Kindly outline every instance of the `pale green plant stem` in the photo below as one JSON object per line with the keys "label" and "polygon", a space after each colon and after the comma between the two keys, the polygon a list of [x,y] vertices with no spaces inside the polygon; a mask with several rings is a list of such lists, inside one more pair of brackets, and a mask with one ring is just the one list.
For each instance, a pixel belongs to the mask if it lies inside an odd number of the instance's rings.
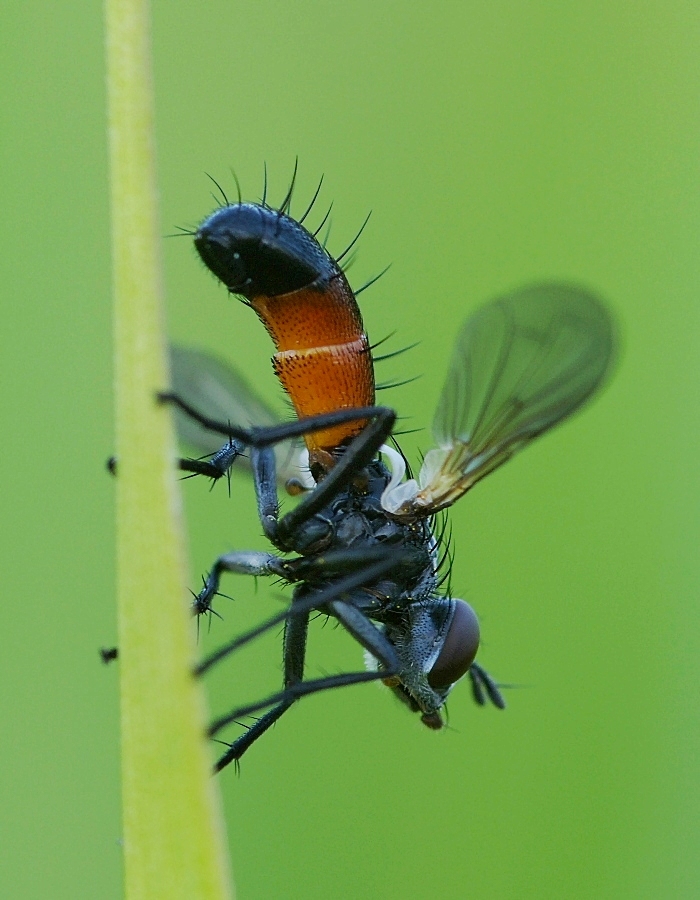
{"label": "pale green plant stem", "polygon": [[117,551],[120,685],[121,689],[123,823],[126,900],[223,900],[232,896],[227,849],[218,793],[204,736],[205,707],[200,687],[191,675],[195,652],[192,620],[185,595],[186,571],[175,467],[175,442],[169,409],[157,405],[156,392],[168,385],[156,182],[148,3],[143,0],[106,0],[106,13],[114,296],[117,480]]}

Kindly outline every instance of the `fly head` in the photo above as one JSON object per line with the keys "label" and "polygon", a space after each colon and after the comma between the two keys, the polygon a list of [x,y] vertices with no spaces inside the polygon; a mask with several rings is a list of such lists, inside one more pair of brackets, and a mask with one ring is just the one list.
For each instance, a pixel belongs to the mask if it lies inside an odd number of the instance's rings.
{"label": "fly head", "polygon": [[396,649],[401,665],[400,675],[395,679],[387,679],[387,683],[398,697],[414,711],[420,712],[423,723],[431,729],[439,729],[444,725],[440,711],[455,683],[467,673],[477,653],[480,635],[477,617],[470,605],[463,600],[451,598],[435,598],[415,602],[406,608],[405,614],[398,623],[387,624],[386,633]]}

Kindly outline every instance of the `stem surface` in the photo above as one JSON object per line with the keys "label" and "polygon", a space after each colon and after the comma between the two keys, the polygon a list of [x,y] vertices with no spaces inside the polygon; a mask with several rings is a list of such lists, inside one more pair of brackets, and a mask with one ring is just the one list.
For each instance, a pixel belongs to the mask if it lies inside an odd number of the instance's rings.
{"label": "stem surface", "polygon": [[226,842],[217,787],[210,774],[211,763],[205,739],[205,706],[200,687],[192,676],[195,649],[191,615],[185,593],[186,574],[180,505],[175,473],[175,440],[169,409],[156,405],[155,394],[169,385],[167,361],[157,199],[148,3],[143,0],[106,0],[106,22],[114,297],[117,482],[117,566],[122,742],[123,822],[126,897],[130,900],[222,900],[232,897]]}

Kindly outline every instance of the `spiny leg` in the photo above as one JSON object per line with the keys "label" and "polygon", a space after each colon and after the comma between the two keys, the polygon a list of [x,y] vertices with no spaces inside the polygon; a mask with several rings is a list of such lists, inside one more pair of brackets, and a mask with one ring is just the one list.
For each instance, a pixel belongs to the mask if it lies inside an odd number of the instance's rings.
{"label": "spiny leg", "polygon": [[[377,659],[382,667],[381,670],[346,673],[325,677],[304,682],[298,679],[286,684],[284,689],[262,700],[240,707],[214,720],[209,729],[209,733],[212,737],[227,725],[242,717],[273,705],[287,701],[293,702],[301,697],[326,689],[389,677],[398,673],[399,663],[395,649],[390,642],[363,613],[351,604],[341,601],[330,601],[328,607],[355,639]],[[293,611],[289,616],[287,630],[292,622],[304,615],[308,621],[308,611],[297,616]],[[287,643],[285,639],[285,660],[287,649]]]}
{"label": "spiny leg", "polygon": [[292,615],[296,615],[322,607],[329,602],[375,581],[395,567],[403,564],[407,554],[388,551],[383,558],[319,591],[310,592],[302,597],[295,599],[291,606],[269,618],[264,622],[234,639],[205,658],[195,669],[195,674],[202,675],[215,664],[233,652],[262,634],[282,623]]}
{"label": "spiny leg", "polygon": [[471,682],[473,699],[478,705],[483,706],[486,702],[484,691],[493,705],[500,709],[505,709],[506,704],[497,684],[493,679],[482,667],[473,662],[469,669],[469,677]]}
{"label": "spiny leg", "polygon": [[324,690],[382,679],[391,674],[384,671],[364,671],[340,674],[307,681],[300,681],[262,700],[239,707],[213,721],[208,731],[209,736],[213,736],[228,725],[244,717],[276,704],[286,707],[284,711],[292,705],[297,699]]}
{"label": "spiny leg", "polygon": [[[285,633],[285,689],[257,702],[240,707],[215,720],[209,728],[209,735],[213,736],[229,724],[268,707],[273,707],[243,735],[235,741],[217,764],[217,771],[233,760],[238,760],[251,744],[267,730],[297,699],[321,691],[385,678],[398,673],[399,663],[394,647],[377,627],[353,604],[338,599],[327,602],[327,608],[365,649],[369,651],[379,662],[381,670],[345,673],[302,682],[304,657],[309,611],[297,615],[292,608]],[[303,620],[303,640],[295,634],[299,620]]]}
{"label": "spiny leg", "polygon": [[[175,394],[162,394],[160,400],[173,402],[203,425],[252,447],[252,462],[260,520],[267,535],[280,549],[292,549],[294,532],[320,510],[372,460],[391,432],[396,418],[393,410],[380,407],[368,407],[355,410],[342,410],[269,428],[239,429],[217,423],[200,414]],[[398,662],[393,648],[380,631],[357,609],[338,600],[340,596],[377,578],[400,562],[394,554],[331,586],[328,601],[336,601],[333,611],[353,635],[375,655],[385,667],[381,672],[350,673],[305,683],[298,680],[285,686],[284,691],[250,707],[245,707],[213,723],[211,733],[215,733],[231,721],[251,712],[274,705],[220,760],[217,769],[238,758],[257,737],[270,727],[298,697],[324,689],[385,677],[395,671]],[[279,441],[356,419],[370,419],[368,423],[352,442],[322,482],[294,509],[279,521],[275,461],[271,447]],[[304,609],[293,603],[292,610],[272,619],[226,646],[203,662],[197,672],[203,672],[226,654],[291,615],[292,622],[300,613],[308,617],[309,610],[327,601],[320,596],[327,592],[321,591],[300,601]],[[207,610],[222,568],[220,563],[197,601],[203,611]]]}
{"label": "spiny leg", "polygon": [[382,407],[364,407],[344,409],[292,421],[273,426],[252,427],[248,429],[218,421],[201,413],[174,392],[165,391],[156,395],[159,402],[172,403],[205,428],[240,442],[246,446],[257,447],[271,446],[285,440],[361,419],[375,419],[380,412],[387,411]]}
{"label": "spiny leg", "polygon": [[218,451],[210,457],[200,459],[182,458],[178,459],[178,468],[182,471],[205,476],[215,481],[220,478],[228,475],[234,463],[239,456],[243,455],[245,447],[240,441],[231,439]]}
{"label": "spiny leg", "polygon": [[364,468],[374,459],[380,447],[388,439],[397,418],[393,410],[382,407],[375,407],[368,423],[347,447],[330,471],[317,486],[293,509],[277,522],[274,534],[270,537],[277,545],[283,547],[289,542],[297,528],[325,506]]}
{"label": "spiny leg", "polygon": [[204,587],[196,597],[193,606],[193,611],[198,615],[210,612],[212,599],[218,592],[222,573],[227,572],[252,576],[264,576],[275,575],[286,579],[285,561],[273,554],[262,551],[232,551],[221,556],[216,560],[204,583]]}
{"label": "spiny leg", "polygon": [[[236,459],[244,453],[245,446],[239,441],[231,439],[218,451],[209,457],[199,459],[193,458],[178,458],[177,463],[178,468],[182,471],[198,475],[203,475],[216,481],[220,478],[228,474]],[[106,466],[111,475],[118,475],[118,462],[116,456],[111,456],[107,461]]]}
{"label": "spiny leg", "polygon": [[[210,611],[212,599],[218,592],[222,574],[226,572],[257,577],[273,575],[291,583],[309,580],[325,580],[342,575],[355,573],[364,566],[385,561],[389,558],[385,547],[379,546],[357,549],[350,548],[331,551],[320,557],[298,557],[286,560],[265,551],[232,551],[222,555],[215,562],[205,581],[204,586],[195,599],[193,606],[194,613],[200,615]],[[408,564],[411,557],[411,551],[404,551],[401,556],[401,564]]]}
{"label": "spiny leg", "polygon": [[[262,701],[239,708],[213,722],[208,733],[213,736],[230,723],[272,705],[273,708],[252,725],[247,732],[235,741],[216,764],[217,772],[234,760],[239,760],[245,751],[300,698],[325,690],[373,681],[395,674],[394,670],[387,668],[380,671],[368,671],[345,673],[307,681],[297,681],[276,694],[270,696]],[[372,647],[378,656],[384,648],[377,644]],[[384,637],[377,631],[378,636]]]}
{"label": "spiny leg", "polygon": [[[165,392],[158,396],[162,402],[171,402],[208,429],[225,435],[253,448],[252,459],[253,471],[261,523],[268,538],[281,549],[291,549],[294,531],[319,511],[371,461],[390,434],[396,419],[394,411],[385,407],[366,407],[355,409],[346,409],[293,421],[276,426],[246,429],[221,423],[204,416],[177,395]],[[311,433],[333,426],[365,418],[370,421],[353,440],[325,478],[291,511],[279,520],[274,454],[270,448],[281,441]]]}
{"label": "spiny leg", "polygon": [[[302,682],[305,642],[298,636],[299,626],[288,624],[307,620],[311,610],[328,602],[342,603],[337,598],[379,578],[397,565],[402,565],[407,554],[389,553],[383,547],[380,556],[377,547],[363,555],[365,567],[358,572],[357,567],[361,554],[348,550],[329,555],[327,574],[342,572],[344,568],[352,566],[352,574],[321,591],[310,593],[294,602],[291,607],[233,640],[206,658],[195,670],[195,674],[201,675],[223,658],[261,634],[286,620],[285,639],[285,690],[258,703],[239,709],[212,724],[210,734],[214,733],[236,719],[268,706],[274,706],[235,742],[217,764],[217,771],[241,757],[251,744],[262,734],[302,695],[320,690],[383,677],[396,663],[394,649],[379,631],[362,615],[362,624],[357,624],[360,613],[348,604],[337,605],[333,611],[348,629],[386,667],[383,674],[370,672],[339,676],[307,683],[295,689],[291,686]],[[320,561],[295,560],[285,563],[271,554],[251,552],[222,556],[220,568],[245,574],[266,574],[268,570],[281,564],[293,570],[296,562],[301,572],[308,575],[313,568],[317,576],[323,569]],[[374,637],[363,641],[360,636],[362,629],[371,629]],[[350,612],[343,617],[344,607],[349,607]],[[285,572],[287,578],[293,577],[292,572]]]}
{"label": "spiny leg", "polygon": [[[303,676],[309,616],[309,610],[296,614],[290,615],[286,623],[283,649],[284,683],[287,688],[301,682]],[[249,727],[246,732],[233,742],[215,765],[215,771],[220,771],[233,761],[239,760],[245,751],[281,717],[294,703],[294,697],[283,697],[278,701],[274,700],[265,706],[276,705]],[[223,725],[218,723],[223,720],[217,720],[209,727],[209,733],[212,737]],[[249,715],[245,711],[240,716]],[[229,718],[224,724],[229,724]]]}

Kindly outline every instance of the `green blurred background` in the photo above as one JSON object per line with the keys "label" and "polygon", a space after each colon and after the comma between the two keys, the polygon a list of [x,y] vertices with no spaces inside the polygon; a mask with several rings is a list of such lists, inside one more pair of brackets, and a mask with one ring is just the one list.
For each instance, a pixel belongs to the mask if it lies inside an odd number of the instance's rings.
{"label": "green blurred background", "polygon": [[[390,272],[361,298],[371,339],[399,330],[389,349],[420,340],[418,349],[383,365],[381,380],[423,374],[421,381],[382,395],[417,427],[429,425],[457,328],[469,310],[496,293],[541,278],[577,279],[609,298],[621,321],[625,349],[615,379],[593,406],[483,483],[454,509],[455,589],[481,614],[484,640],[480,661],[499,678],[525,686],[509,693],[506,713],[475,708],[464,685],[450,700],[451,729],[432,734],[374,685],[351,688],[301,702],[245,759],[240,778],[231,769],[221,776],[239,897],[657,898],[698,896],[700,607],[698,603],[698,304],[700,15],[696,5],[674,0],[637,3],[473,2],[427,6],[394,2],[160,3],[153,8],[163,234],[196,222],[212,209],[208,171],[233,195],[232,165],[249,199],[259,197],[266,160],[272,201],[280,201],[299,155],[298,215],[325,171],[324,200],[335,202],[329,248],[338,253],[373,209],[350,280],[358,286],[392,261]],[[3,562],[0,797],[0,895],[15,898],[120,898],[117,667],[101,667],[97,648],[114,643],[113,487],[103,465],[112,448],[109,248],[102,20],[99,4],[34,2],[2,5],[2,266]],[[253,314],[229,298],[201,268],[187,239],[164,241],[170,330],[176,340],[215,350],[245,370],[269,400],[279,403],[267,337]],[[249,483],[237,475],[232,494],[185,482],[194,587],[216,554],[232,547],[263,547]],[[210,702],[218,712],[274,689],[280,683],[280,641],[272,634],[213,675]],[[280,607],[280,590],[231,578],[206,648]],[[312,676],[357,667],[361,653],[348,636],[315,623],[307,672]],[[403,441],[411,458],[430,445],[425,431]]]}

